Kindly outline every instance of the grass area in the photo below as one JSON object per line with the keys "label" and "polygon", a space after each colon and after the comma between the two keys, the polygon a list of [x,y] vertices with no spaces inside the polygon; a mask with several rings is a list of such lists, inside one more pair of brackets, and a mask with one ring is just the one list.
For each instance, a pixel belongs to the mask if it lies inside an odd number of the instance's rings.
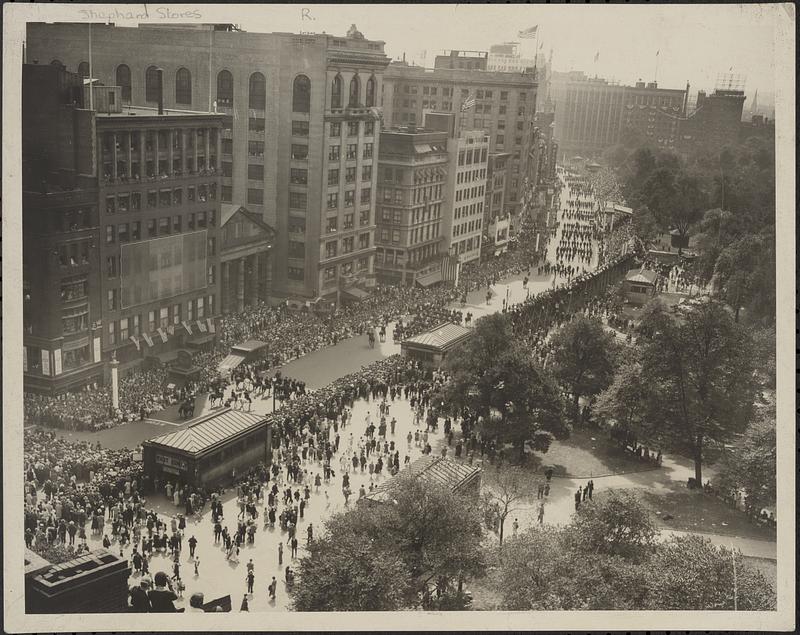
{"label": "grass area", "polygon": [[537,472],[551,467],[554,471],[554,476],[573,478],[593,478],[606,475],[625,474],[650,470],[655,468],[638,460],[628,453],[624,451],[601,430],[575,429],[567,440],[555,440],[546,454],[536,454],[530,462],[536,464]]}
{"label": "grass area", "polygon": [[[775,532],[768,528],[759,526],[749,521],[743,513],[732,508],[716,497],[697,491],[678,491],[666,493],[656,493],[641,488],[637,493],[654,514],[658,525],[664,528],[682,531],[704,532],[750,539],[775,541]],[[664,513],[673,517],[667,520],[663,519]]]}

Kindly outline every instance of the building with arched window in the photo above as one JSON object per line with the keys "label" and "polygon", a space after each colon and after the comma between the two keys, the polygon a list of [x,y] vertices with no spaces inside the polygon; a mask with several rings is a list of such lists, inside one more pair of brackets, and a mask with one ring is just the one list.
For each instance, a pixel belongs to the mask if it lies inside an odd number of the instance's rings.
{"label": "building with arched window", "polygon": [[[92,28],[92,75],[104,84],[122,86],[122,102],[153,107],[158,97],[157,75],[147,69],[163,68],[164,111],[216,111],[222,118],[220,144],[221,226],[243,207],[275,230],[268,288],[273,298],[307,301],[323,298],[333,300],[355,284],[361,289],[374,281],[375,235],[375,200],[383,73],[389,62],[382,42],[359,37],[318,34],[263,33],[214,30],[213,25],[141,25],[133,29],[97,24]],[[26,39],[29,57],[63,60],[73,70],[85,57],[86,25],[30,23]]]}
{"label": "building with arched window", "polygon": [[361,102],[360,88],[361,86],[360,80],[357,74],[351,78],[349,87],[348,100],[348,107],[357,107]]}
{"label": "building with arched window", "polygon": [[311,83],[309,78],[305,75],[300,74],[294,78],[292,92],[292,111],[295,113],[306,113],[310,112],[311,89]]}
{"label": "building with arched window", "polygon": [[217,75],[216,101],[219,106],[231,107],[234,103],[234,97],[233,74],[228,70],[221,70]]}
{"label": "building with arched window", "polygon": [[180,68],[177,72],[175,78],[175,100],[177,104],[187,105],[191,105],[192,101],[192,83],[191,74],[189,70],[185,68]]}
{"label": "building with arched window", "polygon": [[88,78],[90,71],[88,62],[81,62],[78,66],[78,73],[79,77],[84,78]]}
{"label": "building with arched window", "polygon": [[121,87],[121,97],[123,101],[129,103],[131,100],[131,72],[129,67],[125,64],[121,64],[115,68],[115,84]]}
{"label": "building with arched window", "polygon": [[145,102],[158,102],[160,86],[159,85],[159,78],[157,66],[151,65],[145,70]]}
{"label": "building with arched window", "polygon": [[249,108],[253,109],[262,110],[266,109],[266,80],[263,74],[259,72],[251,74],[249,82]]}

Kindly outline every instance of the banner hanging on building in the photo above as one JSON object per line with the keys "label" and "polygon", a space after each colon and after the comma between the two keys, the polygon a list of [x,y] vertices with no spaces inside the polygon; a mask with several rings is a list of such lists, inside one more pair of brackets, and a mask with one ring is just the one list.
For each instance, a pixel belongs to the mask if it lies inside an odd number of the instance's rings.
{"label": "banner hanging on building", "polygon": [[183,320],[182,325],[190,336],[193,335],[193,332],[190,325],[185,321],[184,322]]}
{"label": "banner hanging on building", "polygon": [[212,318],[207,318],[208,329],[210,333],[215,333],[216,329],[215,324]]}
{"label": "banner hanging on building", "polygon": [[204,333],[207,332],[207,327],[205,323],[201,320],[198,320],[196,324],[199,330],[199,331]]}
{"label": "banner hanging on building", "polygon": [[153,341],[149,334],[144,332],[142,336],[145,341],[149,347],[153,347]]}
{"label": "banner hanging on building", "polygon": [[167,343],[168,339],[167,335],[163,328],[159,327],[157,330],[157,332],[160,337],[162,341],[162,343]]}
{"label": "banner hanging on building", "polygon": [[140,343],[139,339],[135,336],[130,336],[129,338],[134,344],[138,352],[140,349]]}

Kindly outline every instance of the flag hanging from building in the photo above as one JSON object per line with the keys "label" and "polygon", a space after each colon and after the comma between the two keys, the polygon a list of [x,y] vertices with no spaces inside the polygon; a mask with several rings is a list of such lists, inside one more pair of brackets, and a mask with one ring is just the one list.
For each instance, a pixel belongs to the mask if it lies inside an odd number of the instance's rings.
{"label": "flag hanging from building", "polygon": [[153,341],[149,334],[147,333],[143,333],[142,336],[145,341],[148,345],[149,347],[153,347]]}
{"label": "flag hanging from building", "polygon": [[518,37],[522,39],[530,39],[535,38],[538,30],[538,25],[534,25],[534,26],[524,30],[518,32]]}
{"label": "flag hanging from building", "polygon": [[207,332],[207,327],[205,323],[201,320],[198,320],[196,324],[200,332]]}
{"label": "flag hanging from building", "polygon": [[140,342],[138,338],[134,335],[129,338],[132,341],[136,347],[137,351],[141,350],[140,349]]}
{"label": "flag hanging from building", "polygon": [[215,324],[212,318],[207,318],[208,331],[211,333],[215,333],[216,329]]}
{"label": "flag hanging from building", "polygon": [[474,95],[469,95],[462,104],[461,108],[461,112],[465,112],[475,106],[476,102]]}
{"label": "flag hanging from building", "polygon": [[190,325],[185,321],[184,322],[183,320],[182,325],[190,336],[194,334],[193,333]]}
{"label": "flag hanging from building", "polygon": [[160,327],[156,330],[159,335],[162,341],[162,343],[166,343],[168,340],[167,335],[164,329]]}
{"label": "flag hanging from building", "polygon": [[442,281],[456,281],[457,276],[458,258],[454,256],[446,255],[443,258],[441,267],[442,273]]}

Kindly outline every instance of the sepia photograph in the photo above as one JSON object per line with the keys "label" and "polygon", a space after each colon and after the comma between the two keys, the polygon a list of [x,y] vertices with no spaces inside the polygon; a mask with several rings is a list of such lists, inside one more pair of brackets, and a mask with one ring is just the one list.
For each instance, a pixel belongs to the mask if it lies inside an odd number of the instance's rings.
{"label": "sepia photograph", "polygon": [[778,3],[698,5],[352,4],[119,4],[4,5],[3,118],[3,350],[4,616],[8,632],[225,630],[724,629],[793,631],[795,612],[795,5]]}

